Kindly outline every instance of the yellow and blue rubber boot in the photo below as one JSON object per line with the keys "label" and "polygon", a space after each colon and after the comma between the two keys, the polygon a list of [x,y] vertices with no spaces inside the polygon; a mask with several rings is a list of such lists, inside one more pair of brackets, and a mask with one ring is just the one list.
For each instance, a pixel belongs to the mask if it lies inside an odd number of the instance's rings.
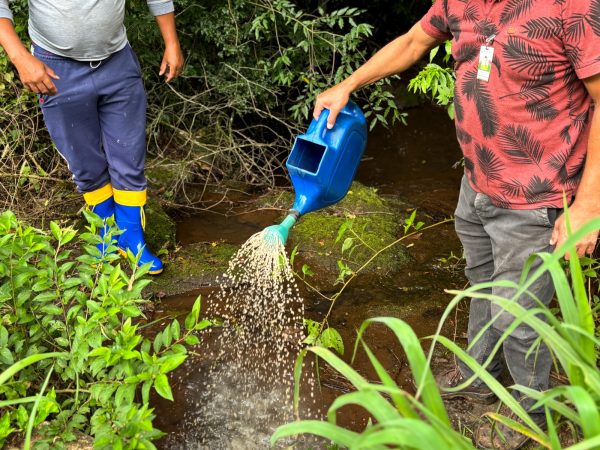
{"label": "yellow and blue rubber boot", "polygon": [[148,273],[152,275],[160,274],[163,270],[163,264],[161,260],[150,252],[146,245],[144,236],[145,220],[145,214],[144,209],[146,202],[146,191],[126,191],[114,189],[115,209],[116,224],[122,232],[118,240],[118,244],[119,252],[124,256],[129,249],[138,259],[138,267],[151,262],[151,267]]}
{"label": "yellow and blue rubber boot", "polygon": [[99,230],[99,234],[102,239],[101,243],[97,244],[97,247],[103,258],[107,253],[108,245],[104,241],[104,237],[109,228],[106,222],[109,218],[115,215],[115,202],[114,202],[112,185],[109,182],[108,184],[94,191],[83,194],[85,202],[90,210],[104,220],[104,226]]}

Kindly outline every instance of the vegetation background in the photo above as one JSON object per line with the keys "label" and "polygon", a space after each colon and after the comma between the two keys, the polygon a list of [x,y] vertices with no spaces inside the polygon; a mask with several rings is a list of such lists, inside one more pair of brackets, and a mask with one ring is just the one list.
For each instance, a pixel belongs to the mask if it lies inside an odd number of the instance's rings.
{"label": "vegetation background", "polygon": [[[187,63],[183,76],[169,85],[162,83],[157,73],[162,54],[162,39],[144,0],[127,1],[127,22],[128,36],[141,61],[149,100],[148,133],[148,178],[162,183],[162,200],[170,207],[193,208],[201,205],[207,191],[239,185],[263,187],[273,186],[285,175],[282,164],[297,126],[306,126],[316,93],[342,79],[367,58],[384,42],[403,32],[427,10],[431,0],[392,1],[374,0],[367,9],[361,1],[322,0],[318,1],[256,0],[176,0],[177,24]],[[0,54],[0,207],[13,209],[20,217],[37,219],[46,217],[49,210],[56,217],[67,216],[78,210],[80,199],[76,194],[65,165],[50,142],[34,95],[22,90],[16,73],[4,53]],[[401,119],[390,80],[362,92],[359,101],[370,118],[372,126]],[[18,33],[27,41],[27,0],[11,1]]]}

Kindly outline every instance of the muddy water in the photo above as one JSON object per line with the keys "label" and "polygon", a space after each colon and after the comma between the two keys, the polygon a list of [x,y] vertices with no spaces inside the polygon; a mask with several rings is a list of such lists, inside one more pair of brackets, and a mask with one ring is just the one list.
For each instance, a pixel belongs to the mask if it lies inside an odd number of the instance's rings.
{"label": "muddy water", "polygon": [[[243,449],[268,448],[268,437],[284,419],[278,407],[284,403],[285,389],[272,389],[268,395],[257,385],[257,398],[241,398],[234,385],[210,370],[210,348],[216,344],[219,330],[215,328],[207,332],[197,350],[201,356],[191,358],[172,378],[175,403],[155,399],[157,414],[156,426],[170,434],[158,444],[164,449],[227,448]],[[382,193],[399,195],[426,213],[430,223],[450,215],[454,209],[462,170],[451,168],[460,158],[452,124],[444,111],[424,107],[410,111],[408,128],[401,125],[389,130],[381,129],[371,133],[368,147],[357,176],[366,185],[379,187]],[[435,332],[441,314],[450,298],[443,289],[462,288],[466,282],[459,270],[450,270],[441,260],[452,253],[460,255],[460,247],[450,223],[424,233],[408,243],[416,264],[393,278],[377,281],[359,278],[338,300],[329,324],[340,331],[346,345],[346,360],[351,356],[356,331],[365,319],[378,316],[395,316],[408,322],[419,336],[424,337]],[[239,245],[255,232],[272,223],[281,213],[277,211],[244,212],[244,208],[237,208],[234,215],[221,213],[206,214],[181,220],[178,225],[178,239],[182,245],[198,242],[226,241]],[[391,332],[380,326],[375,326],[366,334],[370,347],[399,384],[410,390],[409,373],[405,357]],[[326,368],[322,368],[320,388],[315,391],[313,396],[307,395],[301,409],[301,416],[320,416],[336,397],[350,388],[345,381]],[[219,317],[219,311],[209,299],[211,291],[205,290],[163,300],[157,317],[186,314],[199,294],[205,298],[203,312],[206,317]],[[358,430],[364,427],[368,418],[360,408],[343,408],[339,414],[338,423]],[[305,307],[309,318],[316,320],[322,319],[330,303],[304,290]],[[452,319],[443,330],[445,334],[462,339],[464,335],[464,318],[460,315],[458,320]],[[365,354],[359,352],[355,364],[356,369],[369,379],[375,379]],[[303,388],[307,390],[313,370],[307,369]],[[297,448],[306,447],[306,443],[300,443]],[[443,357],[437,363],[445,364]]]}

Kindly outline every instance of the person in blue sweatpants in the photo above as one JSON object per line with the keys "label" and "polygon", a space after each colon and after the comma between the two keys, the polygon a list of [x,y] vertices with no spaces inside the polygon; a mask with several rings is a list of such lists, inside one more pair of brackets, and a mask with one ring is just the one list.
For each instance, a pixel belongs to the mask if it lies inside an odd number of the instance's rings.
{"label": "person in blue sweatpants", "polygon": [[[33,42],[31,52],[26,49],[15,33],[7,0],[0,0],[0,43],[17,69],[24,86],[37,94],[49,134],[73,175],[73,179],[91,210],[106,220],[113,215],[121,232],[117,242],[120,254],[130,250],[138,257],[138,265],[151,263],[150,274],[157,274],[163,271],[163,262],[149,251],[144,240],[146,189],[144,170],[146,149],[146,97],[139,62],[127,39],[123,23],[125,0],[117,0],[109,5],[90,0],[68,0],[54,4],[47,0],[29,0],[29,33]],[[147,0],[150,10],[154,15],[165,42],[165,50],[160,70],[167,82],[181,74],[183,59],[176,32],[172,0]],[[102,236],[106,230],[106,225],[101,231]],[[104,245],[98,247],[104,253]]]}

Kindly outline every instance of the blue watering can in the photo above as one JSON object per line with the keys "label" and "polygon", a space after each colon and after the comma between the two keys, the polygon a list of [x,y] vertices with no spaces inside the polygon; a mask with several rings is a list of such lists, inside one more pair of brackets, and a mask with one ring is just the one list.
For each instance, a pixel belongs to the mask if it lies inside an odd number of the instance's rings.
{"label": "blue watering can", "polygon": [[366,120],[360,108],[350,100],[339,114],[332,130],[327,129],[328,110],[323,110],[318,120],[313,119],[306,133],[297,137],[286,164],[296,193],[294,204],[288,215],[281,224],[267,227],[268,238],[277,239],[284,244],[287,240],[289,231],[301,215],[335,204],[345,197],[352,183],[365,148],[367,140],[367,127]]}

